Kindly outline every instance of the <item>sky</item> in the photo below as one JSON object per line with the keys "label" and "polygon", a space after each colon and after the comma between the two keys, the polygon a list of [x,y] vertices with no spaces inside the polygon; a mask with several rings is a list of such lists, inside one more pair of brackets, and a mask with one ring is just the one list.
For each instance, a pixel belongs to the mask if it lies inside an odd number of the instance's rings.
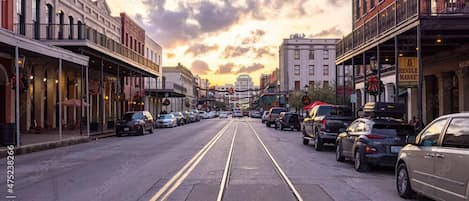
{"label": "sky", "polygon": [[107,0],[113,15],[117,15],[121,12],[125,12],[134,18],[145,29],[147,34],[163,47],[163,66],[174,66],[180,63],[190,69],[194,74],[210,80],[211,85],[222,85],[226,83],[234,83],[238,74],[249,74],[257,86],[259,82],[259,78],[262,73],[270,73],[279,67],[279,47],[284,39],[295,33],[304,34],[308,37],[317,38],[339,38],[351,32],[351,0],[185,0]]}

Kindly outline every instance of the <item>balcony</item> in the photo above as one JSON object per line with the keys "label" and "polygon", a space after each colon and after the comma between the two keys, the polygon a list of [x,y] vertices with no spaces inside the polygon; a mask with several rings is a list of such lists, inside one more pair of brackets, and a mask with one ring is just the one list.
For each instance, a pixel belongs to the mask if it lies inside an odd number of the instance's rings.
{"label": "balcony", "polygon": [[64,42],[79,42],[81,41],[90,43],[104,49],[109,53],[119,55],[154,71],[159,73],[159,65],[147,59],[143,56],[132,50],[124,46],[119,42],[112,39],[92,28],[84,24],[80,25],[78,24],[74,25],[66,24],[41,24],[36,23],[32,24],[14,24],[14,32],[19,35],[32,39],[43,41]]}
{"label": "balcony", "polygon": [[[377,39],[386,35],[393,30],[398,30],[405,26],[405,24],[413,20],[417,20],[423,17],[431,19],[433,17],[452,17],[469,16],[469,4],[463,0],[397,0],[388,6],[380,10],[377,14],[370,18],[365,23],[354,30],[337,43],[336,48],[336,52],[337,58],[340,58],[356,49],[366,45],[371,44]],[[419,8],[418,3],[420,2],[420,17],[417,11]]]}

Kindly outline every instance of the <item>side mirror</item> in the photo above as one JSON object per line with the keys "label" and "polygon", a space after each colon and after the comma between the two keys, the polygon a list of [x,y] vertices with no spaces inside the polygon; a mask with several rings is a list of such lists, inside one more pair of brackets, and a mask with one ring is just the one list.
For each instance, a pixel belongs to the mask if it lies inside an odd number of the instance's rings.
{"label": "side mirror", "polygon": [[410,136],[412,135],[408,135],[407,137],[406,135],[406,144],[410,144],[415,145],[417,144],[416,140],[416,136],[414,135]]}

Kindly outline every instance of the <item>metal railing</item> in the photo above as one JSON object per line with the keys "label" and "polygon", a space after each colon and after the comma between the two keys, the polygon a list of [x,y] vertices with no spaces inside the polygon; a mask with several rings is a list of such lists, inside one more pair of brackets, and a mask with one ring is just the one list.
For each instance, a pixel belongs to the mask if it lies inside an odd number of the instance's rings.
{"label": "metal railing", "polygon": [[115,54],[118,54],[153,70],[159,72],[160,70],[159,65],[155,63],[133,50],[122,45],[120,42],[116,41],[95,29],[83,24],[44,24],[35,23],[31,24],[14,24],[14,32],[19,35],[32,39],[38,40],[57,41],[87,41],[99,46]]}
{"label": "metal railing", "polygon": [[370,42],[377,37],[398,26],[409,19],[418,15],[418,4],[420,1],[420,16],[454,16],[469,15],[469,3],[463,0],[434,0],[433,3],[427,3],[430,1],[418,0],[396,0],[387,7],[381,10],[362,25],[358,27],[351,33],[346,36],[336,44],[336,54],[338,58],[354,49]]}

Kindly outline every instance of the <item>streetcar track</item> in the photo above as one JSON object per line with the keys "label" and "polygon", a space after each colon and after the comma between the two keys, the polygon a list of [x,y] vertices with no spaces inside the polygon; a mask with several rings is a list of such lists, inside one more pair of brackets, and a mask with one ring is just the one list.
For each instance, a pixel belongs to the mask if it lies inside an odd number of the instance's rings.
{"label": "streetcar track", "polygon": [[234,147],[234,144],[237,133],[238,125],[240,123],[238,123],[235,128],[231,144],[227,159],[223,175],[222,179],[220,183],[220,186],[217,198],[217,201],[219,201],[223,200],[224,190],[229,182],[229,179],[231,175],[232,159],[232,155]]}

